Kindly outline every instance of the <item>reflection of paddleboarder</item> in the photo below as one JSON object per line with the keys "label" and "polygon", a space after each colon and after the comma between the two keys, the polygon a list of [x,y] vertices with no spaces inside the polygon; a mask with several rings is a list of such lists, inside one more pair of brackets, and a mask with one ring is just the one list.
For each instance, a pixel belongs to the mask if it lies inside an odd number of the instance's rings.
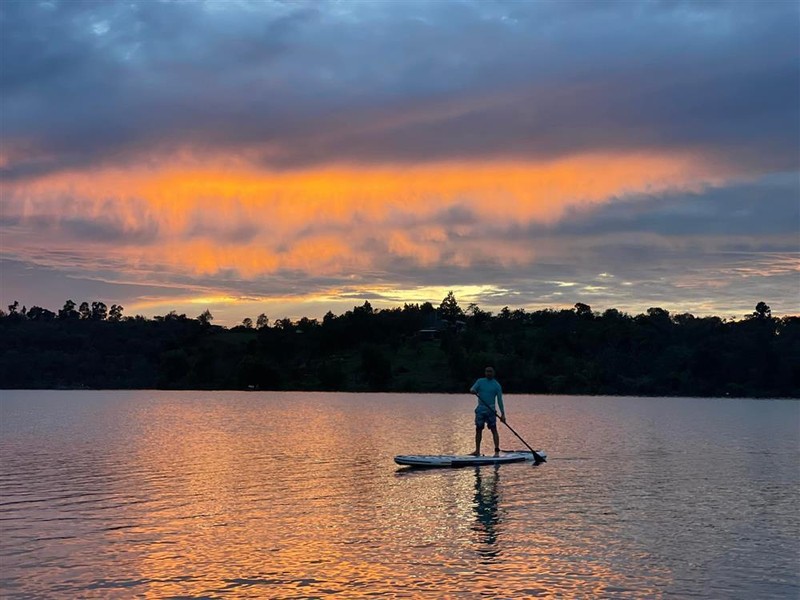
{"label": "reflection of paddleboarder", "polygon": [[485,426],[489,428],[493,437],[495,455],[499,455],[500,449],[499,436],[496,421],[496,402],[499,409],[501,421],[505,423],[505,414],[501,387],[495,378],[495,372],[493,367],[485,367],[485,377],[477,380],[470,389],[470,392],[476,395],[479,400],[475,410],[475,423],[476,427],[474,456],[480,456],[480,449],[482,438],[482,431]]}
{"label": "reflection of paddleboarder", "polygon": [[476,522],[472,529],[480,534],[480,541],[485,544],[478,547],[478,551],[484,558],[494,558],[499,553],[499,549],[495,547],[498,537],[497,527],[500,522],[498,507],[498,499],[499,465],[494,465],[492,476],[483,478],[481,468],[475,468],[475,491],[473,508],[476,515]]}

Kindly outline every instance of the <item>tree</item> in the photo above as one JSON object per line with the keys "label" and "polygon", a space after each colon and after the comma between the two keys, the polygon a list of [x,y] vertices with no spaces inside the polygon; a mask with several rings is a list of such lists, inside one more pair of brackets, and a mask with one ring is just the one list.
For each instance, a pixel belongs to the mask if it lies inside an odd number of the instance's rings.
{"label": "tree", "polygon": [[602,315],[604,319],[609,320],[619,320],[624,318],[624,315],[618,309],[614,308],[609,308]]}
{"label": "tree", "polygon": [[84,301],[79,307],[78,312],[81,319],[89,319],[91,316],[91,312],[90,305]]}
{"label": "tree", "polygon": [[[72,299],[56,314],[35,305],[23,316],[21,302],[10,306],[13,318],[0,311],[0,387],[88,387],[216,389],[256,385],[264,389],[340,389],[344,391],[459,391],[469,374],[493,362],[505,376],[503,380],[508,392],[643,395],[797,397],[800,384],[800,316],[776,318],[764,302],[739,321],[674,313],[656,307],[634,317],[614,309],[592,314],[590,306],[577,303],[573,309],[545,309],[530,313],[507,307],[496,317],[472,305],[464,311],[470,328],[460,334],[448,327],[438,335],[439,344],[428,344],[416,334],[429,322],[442,323],[437,308],[429,303],[372,311],[368,303],[337,317],[330,310],[320,322],[313,318],[283,319],[255,335],[241,327],[202,327],[196,319],[174,312],[149,319],[142,316],[125,318],[125,325],[102,326],[81,319]],[[111,305],[106,320],[122,320],[122,306]],[[103,313],[100,303],[89,301],[89,321]],[[210,323],[210,311],[202,319]]]}
{"label": "tree", "polygon": [[354,307],[353,312],[354,314],[373,315],[373,309],[369,301],[365,301],[363,305],[359,308],[358,306]]}
{"label": "tree", "polygon": [[196,318],[202,325],[207,327],[210,326],[214,318],[210,311],[207,309]]}
{"label": "tree", "polygon": [[322,390],[335,391],[344,389],[346,384],[346,375],[341,360],[323,360],[319,365],[317,369],[317,374]]}
{"label": "tree", "polygon": [[442,301],[439,307],[438,311],[440,318],[451,323],[455,323],[458,320],[464,317],[464,312],[459,306],[453,292],[449,291],[445,298]]}
{"label": "tree", "polygon": [[247,317],[243,319],[242,324],[243,325],[245,329],[252,329],[253,327],[253,321],[251,318]]}
{"label": "tree", "polygon": [[256,328],[260,330],[268,327],[269,320],[266,314],[262,313],[257,318],[256,324]]}
{"label": "tree", "polygon": [[62,309],[58,310],[58,318],[65,320],[75,319],[79,317],[79,313],[75,310],[76,304],[73,300],[69,299],[65,303]]}
{"label": "tree", "polygon": [[392,377],[391,368],[391,362],[384,352],[381,347],[371,344],[367,344],[362,347],[361,358],[361,366],[363,375],[370,387],[380,390],[385,389]]}
{"label": "tree", "polygon": [[302,331],[309,331],[314,329],[319,326],[319,322],[315,319],[310,319],[307,317],[302,317],[298,323],[298,328]]}
{"label": "tree", "polygon": [[167,322],[180,321],[184,321],[188,320],[186,314],[178,314],[175,310],[171,310],[167,315],[153,317],[157,321],[163,321]]}
{"label": "tree", "polygon": [[107,305],[102,302],[97,301],[91,303],[91,320],[104,320],[107,318],[108,310]]}
{"label": "tree", "polygon": [[470,320],[473,325],[481,325],[489,321],[492,315],[491,312],[483,311],[476,303],[472,303],[468,305],[466,313]]}
{"label": "tree", "polygon": [[122,320],[122,315],[123,309],[122,305],[112,304],[111,308],[110,308],[108,317],[110,321],[114,322],[118,322]]}
{"label": "tree", "polygon": [[766,320],[771,318],[771,309],[765,302],[761,301],[756,305],[754,314],[753,312],[751,317],[760,320]]}
{"label": "tree", "polygon": [[28,319],[34,321],[50,321],[56,318],[56,314],[51,311],[38,306],[34,306],[28,311],[27,315]]}
{"label": "tree", "polygon": [[646,312],[649,317],[655,319],[669,319],[669,312],[665,309],[658,307],[652,307],[648,308]]}
{"label": "tree", "polygon": [[282,319],[275,321],[274,327],[277,329],[288,331],[292,329],[293,325],[290,318],[287,317]]}
{"label": "tree", "polygon": [[162,353],[158,367],[160,386],[178,388],[188,372],[190,368],[188,356],[184,349],[180,348],[166,351]]}
{"label": "tree", "polygon": [[19,303],[18,301],[14,301],[14,303],[9,305],[8,304],[9,316],[13,316],[17,314]]}

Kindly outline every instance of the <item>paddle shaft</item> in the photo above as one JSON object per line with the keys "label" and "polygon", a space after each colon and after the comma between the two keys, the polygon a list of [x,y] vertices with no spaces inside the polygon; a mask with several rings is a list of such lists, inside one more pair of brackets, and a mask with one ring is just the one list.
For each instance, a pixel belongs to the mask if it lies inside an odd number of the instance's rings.
{"label": "paddle shaft", "polygon": [[476,392],[476,396],[481,404],[487,408],[499,419],[503,422],[506,426],[531,452],[534,458],[535,463],[546,462],[546,460],[534,450],[504,419],[500,418],[500,416],[492,407],[482,400]]}

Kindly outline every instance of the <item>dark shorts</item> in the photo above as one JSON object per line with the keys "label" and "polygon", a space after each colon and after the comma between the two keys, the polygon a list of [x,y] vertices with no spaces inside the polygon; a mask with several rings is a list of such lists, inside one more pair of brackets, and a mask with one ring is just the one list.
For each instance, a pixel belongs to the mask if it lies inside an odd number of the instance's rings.
{"label": "dark shorts", "polygon": [[490,429],[495,428],[497,419],[495,414],[491,412],[479,410],[475,410],[475,424],[477,428],[482,429],[485,425]]}

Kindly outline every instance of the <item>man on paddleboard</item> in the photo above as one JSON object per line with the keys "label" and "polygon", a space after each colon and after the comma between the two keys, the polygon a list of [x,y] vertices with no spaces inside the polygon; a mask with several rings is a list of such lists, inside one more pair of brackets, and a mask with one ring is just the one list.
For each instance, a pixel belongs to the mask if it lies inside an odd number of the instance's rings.
{"label": "man on paddleboard", "polygon": [[483,430],[484,426],[488,427],[492,433],[496,455],[500,453],[499,436],[496,421],[497,414],[496,409],[496,403],[499,408],[501,421],[505,423],[505,414],[501,387],[495,378],[495,372],[493,367],[486,367],[484,377],[477,380],[469,390],[478,397],[478,404],[475,409],[475,423],[476,427],[475,440],[475,450],[473,455],[479,456]]}

